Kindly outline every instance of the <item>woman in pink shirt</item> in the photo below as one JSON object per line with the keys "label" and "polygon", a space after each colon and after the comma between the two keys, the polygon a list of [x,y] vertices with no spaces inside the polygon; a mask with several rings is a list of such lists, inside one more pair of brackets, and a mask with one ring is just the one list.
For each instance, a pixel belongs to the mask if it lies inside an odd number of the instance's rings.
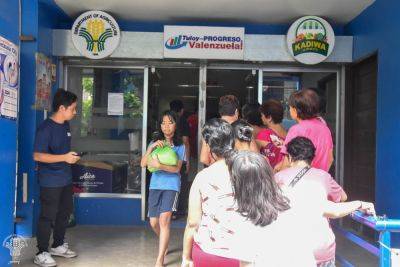
{"label": "woman in pink shirt", "polygon": [[[333,205],[333,209],[340,209],[340,212],[331,212],[332,205],[327,200],[338,203],[346,201],[347,196],[341,186],[325,171],[311,167],[310,164],[314,157],[316,149],[313,144],[308,138],[302,137],[297,137],[288,142],[287,149],[289,156],[290,167],[276,174],[275,179],[289,199],[292,207],[301,206],[311,207],[309,209],[322,209],[322,214],[313,218],[313,230],[317,237],[317,245],[314,251],[314,256],[319,267],[335,267],[335,248],[336,250],[335,236],[329,224],[329,220],[322,216],[323,213],[328,218],[337,217],[342,217],[358,209],[367,210],[374,212],[373,204],[359,201],[355,201]],[[333,213],[338,215],[332,215]]]}
{"label": "woman in pink shirt", "polygon": [[281,153],[281,148],[283,147],[285,138],[287,133],[281,124],[283,117],[284,113],[284,109],[282,105],[278,100],[270,99],[262,104],[260,108],[262,122],[268,128],[260,130],[256,137],[256,142],[260,149],[260,153],[265,156],[266,156],[271,166],[274,168],[276,164],[282,161],[283,157]]}
{"label": "woman in pink shirt", "polygon": [[[290,116],[299,123],[291,127],[285,139],[285,143],[280,152],[286,155],[287,153],[286,149],[288,143],[294,138],[298,136],[308,137],[316,147],[315,156],[311,164],[312,167],[326,171],[330,171],[329,170],[333,161],[333,144],[331,132],[325,122],[319,118],[319,111],[320,99],[315,91],[309,89],[305,89],[294,92],[289,98]],[[274,169],[278,171],[283,169],[288,166],[288,160],[287,156]]]}

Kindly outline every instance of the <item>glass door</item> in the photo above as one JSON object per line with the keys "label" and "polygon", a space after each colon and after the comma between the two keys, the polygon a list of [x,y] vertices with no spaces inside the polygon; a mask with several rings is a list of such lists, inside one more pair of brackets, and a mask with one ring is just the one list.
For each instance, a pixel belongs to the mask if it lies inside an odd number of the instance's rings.
{"label": "glass door", "polygon": [[143,193],[142,178],[140,163],[146,129],[142,124],[145,120],[147,103],[145,80],[146,69],[138,69],[111,67],[83,67],[67,66],[67,74],[66,89],[78,95],[78,107],[76,117],[70,122],[72,135],[72,150],[86,153],[78,163],[73,166],[73,182],[74,192],[80,196],[85,197],[95,196],[141,198]]}
{"label": "glass door", "polygon": [[[180,219],[183,219],[187,211],[189,192],[192,181],[197,173],[198,151],[198,131],[199,119],[198,115],[199,91],[199,69],[191,67],[159,67],[161,68],[154,67],[150,69],[149,76],[148,118],[147,123],[147,145],[156,133],[160,131],[161,114],[165,111],[171,109],[180,109],[178,113],[179,119],[177,129],[183,140],[186,145],[186,160],[182,166],[181,177],[181,185],[177,210]],[[146,192],[148,192],[151,174],[147,171],[146,180]]]}
{"label": "glass door", "polygon": [[[339,86],[338,85],[338,74],[336,70],[328,71],[307,71],[307,69],[299,70],[300,71],[286,72],[263,71],[262,83],[262,103],[269,99],[275,99],[281,102],[285,109],[284,118],[282,124],[287,130],[296,123],[296,122],[291,119],[289,112],[288,100],[290,95],[295,91],[304,88],[312,89],[320,96],[320,116],[327,124],[331,131],[334,144],[334,148],[335,160],[330,170],[331,175],[335,178],[338,172],[339,146],[338,146],[340,135],[338,130],[339,124],[339,117],[340,111],[338,107]],[[337,178],[340,178],[338,174]]]}
{"label": "glass door", "polygon": [[206,120],[219,117],[218,110],[219,97],[226,95],[234,95],[239,101],[241,108],[247,104],[256,104],[258,101],[258,74],[256,70],[246,69],[207,69],[206,94],[205,117]]}
{"label": "glass door", "polygon": [[[199,116],[198,147],[201,147],[201,128],[208,119],[220,117],[218,113],[218,105],[220,97],[226,95],[233,95],[238,98],[241,107],[247,104],[254,104],[258,103],[259,89],[259,72],[255,69],[246,69],[223,67],[209,67],[205,64],[200,64],[199,85]],[[198,162],[198,170],[200,170],[204,167],[202,163]]]}

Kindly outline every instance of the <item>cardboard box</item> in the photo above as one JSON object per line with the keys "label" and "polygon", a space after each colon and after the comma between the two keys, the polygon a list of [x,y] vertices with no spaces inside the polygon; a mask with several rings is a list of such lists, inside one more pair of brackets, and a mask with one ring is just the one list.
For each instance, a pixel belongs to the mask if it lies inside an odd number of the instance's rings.
{"label": "cardboard box", "polygon": [[91,161],[81,160],[76,164],[72,165],[72,170],[74,193],[125,193],[127,181],[127,163],[121,162],[92,161]]}

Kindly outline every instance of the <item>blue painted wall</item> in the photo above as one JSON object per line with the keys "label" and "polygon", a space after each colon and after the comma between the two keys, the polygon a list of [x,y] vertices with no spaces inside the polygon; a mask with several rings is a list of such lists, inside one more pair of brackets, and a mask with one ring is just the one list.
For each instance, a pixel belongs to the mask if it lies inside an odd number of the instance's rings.
{"label": "blue painted wall", "polygon": [[145,224],[141,220],[141,199],[117,198],[82,198],[76,197],[74,201],[75,209],[76,223],[83,225],[141,225]]}
{"label": "blue painted wall", "polygon": [[[400,77],[399,73],[400,65],[400,17],[398,13],[400,9],[400,1],[396,0],[378,0],[345,27],[345,33],[354,36],[354,51],[353,49],[354,60],[358,60],[373,53],[377,52],[378,56],[377,117],[376,170],[376,199],[377,209],[379,214],[387,214],[390,218],[400,219],[400,166],[398,162],[398,157],[400,149],[400,143],[399,139],[400,133],[400,112],[399,105],[400,91],[399,87],[400,83]],[[396,246],[400,246],[400,240],[396,239]]]}
{"label": "blue painted wall", "polygon": [[[34,165],[32,159],[32,148],[33,144],[32,137],[34,134],[36,120],[35,116],[35,112],[32,108],[34,101],[36,64],[35,63],[35,52],[37,49],[38,27],[37,29],[38,6],[37,1],[24,0],[22,3],[22,34],[35,38],[35,41],[25,42],[21,42],[21,88],[24,88],[21,92],[19,131],[18,140],[19,144],[18,149],[19,150],[18,157],[19,164],[18,169],[17,217],[22,218],[22,222],[16,225],[16,233],[26,237],[30,237],[32,228],[33,208],[37,200],[35,184],[34,179]],[[28,203],[22,204],[22,173],[28,173]]]}
{"label": "blue painted wall", "polygon": [[[56,27],[59,20],[65,19],[66,15],[62,13],[52,0],[23,0],[22,11],[22,30],[23,34],[33,36],[36,40],[32,42],[25,42],[21,45],[23,51],[21,61],[21,84],[25,89],[22,93],[20,109],[21,119],[19,125],[19,158],[18,179],[17,208],[17,216],[23,218],[22,222],[16,225],[16,233],[23,236],[30,237],[34,236],[36,231],[36,225],[40,209],[39,200],[39,187],[35,171],[35,163],[32,158],[34,138],[36,129],[43,120],[44,116],[44,112],[40,110],[36,110],[32,108],[35,102],[36,67],[35,54],[38,52],[42,53],[53,59],[53,63],[57,63],[55,58],[52,57],[52,29]],[[28,203],[22,203],[22,177],[23,173],[28,173]],[[53,85],[53,91],[58,85],[57,83]]]}
{"label": "blue painted wall", "polygon": [[[14,233],[14,218],[13,214],[14,210],[15,191],[16,155],[16,148],[17,122],[11,120],[0,118],[0,193],[0,266],[7,266],[11,259],[9,250],[3,247],[3,241],[8,236]],[[14,0],[10,1],[0,1],[0,36],[1,36],[11,41],[18,46],[19,33],[18,32],[19,23],[18,18],[18,1]]]}

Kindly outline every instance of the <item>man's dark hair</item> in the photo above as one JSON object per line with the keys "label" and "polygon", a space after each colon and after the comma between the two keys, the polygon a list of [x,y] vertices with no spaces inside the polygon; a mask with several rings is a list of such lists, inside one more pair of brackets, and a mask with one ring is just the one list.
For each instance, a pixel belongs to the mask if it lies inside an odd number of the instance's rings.
{"label": "man's dark hair", "polygon": [[252,104],[245,104],[242,108],[242,118],[250,124],[253,125],[259,126],[263,126],[263,124],[261,118],[260,108],[260,104],[256,103]]}
{"label": "man's dark hair", "polygon": [[218,118],[214,118],[206,122],[202,129],[202,136],[204,140],[209,147],[212,153],[221,158],[228,156],[229,153],[232,152],[234,143],[234,135],[232,126],[224,120]]}
{"label": "man's dark hair", "polygon": [[306,161],[310,165],[315,156],[315,147],[310,139],[309,139],[305,137],[298,136],[300,137],[296,137],[290,141],[287,145],[287,151],[293,161]]}
{"label": "man's dark hair", "polygon": [[296,109],[299,118],[303,120],[310,119],[317,117],[319,115],[320,107],[320,100],[318,94],[314,91],[310,89],[303,89],[299,91],[297,91],[292,93],[288,100],[289,106],[290,106]]}
{"label": "man's dark hair", "polygon": [[289,200],[283,194],[274,179],[274,174],[272,169],[263,156],[257,153],[246,151],[240,151],[233,154],[227,161],[234,193],[234,198],[237,204],[237,211],[243,216],[249,219],[255,225],[266,226],[275,221],[280,213],[289,209]]}
{"label": "man's dark hair", "polygon": [[77,101],[77,96],[73,93],[72,93],[61,88],[57,90],[53,98],[52,107],[53,112],[57,112],[59,110],[60,106],[65,106],[63,107],[67,108]]}
{"label": "man's dark hair", "polygon": [[174,100],[169,103],[170,107],[171,110],[177,113],[179,113],[184,107],[183,102],[180,100]]}
{"label": "man's dark hair", "polygon": [[270,116],[272,120],[275,124],[278,124],[282,122],[284,113],[284,109],[282,104],[280,101],[273,99],[269,99],[261,105],[260,110],[262,114],[264,114],[265,117],[269,117]]}
{"label": "man's dark hair", "polygon": [[239,102],[237,98],[233,95],[225,95],[219,98],[219,105],[218,109],[220,117],[221,116],[231,116],[235,115],[235,111],[238,110],[239,110]]}
{"label": "man's dark hair", "polygon": [[232,125],[234,133],[235,139],[240,140],[238,141],[250,143],[252,139],[253,131],[253,129],[250,124],[245,121],[241,119],[236,121],[232,124]]}

